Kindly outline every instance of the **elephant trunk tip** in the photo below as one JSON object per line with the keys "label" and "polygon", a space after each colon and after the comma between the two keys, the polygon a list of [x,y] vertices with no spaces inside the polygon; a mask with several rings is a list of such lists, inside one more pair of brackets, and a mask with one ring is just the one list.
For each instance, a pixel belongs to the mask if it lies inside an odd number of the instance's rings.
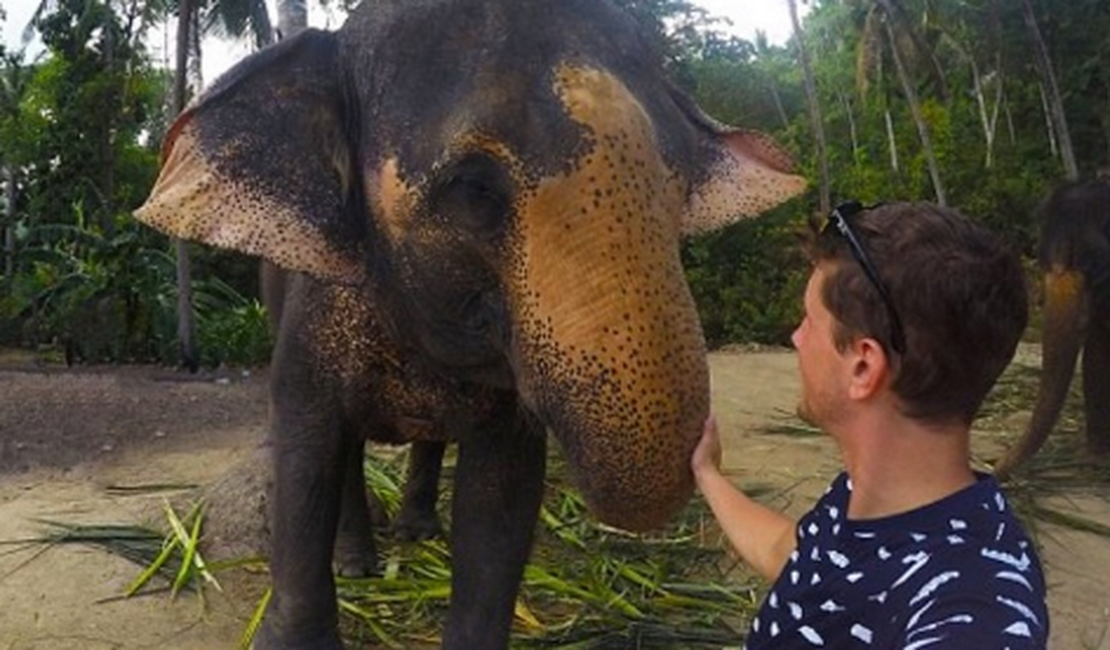
{"label": "elephant trunk tip", "polygon": [[587,503],[596,518],[605,525],[635,533],[646,533],[666,528],[682,510],[689,501],[693,493],[694,482],[691,472],[686,472],[678,481],[668,485],[650,485],[632,490],[616,488],[612,489],[585,487],[584,492]]}

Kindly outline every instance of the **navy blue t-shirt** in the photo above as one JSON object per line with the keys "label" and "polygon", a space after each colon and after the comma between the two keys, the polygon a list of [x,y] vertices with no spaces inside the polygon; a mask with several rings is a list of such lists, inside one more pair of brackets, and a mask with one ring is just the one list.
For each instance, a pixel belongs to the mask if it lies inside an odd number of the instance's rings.
{"label": "navy blue t-shirt", "polygon": [[1049,626],[1042,569],[1033,547],[993,478],[980,474],[975,484],[942,500],[913,511],[881,519],[847,520],[846,515],[852,486],[847,474],[841,474],[809,513],[798,523],[796,548],[753,622],[747,641],[748,650],[785,650],[801,648],[932,650],[1032,650],[1046,647]]}

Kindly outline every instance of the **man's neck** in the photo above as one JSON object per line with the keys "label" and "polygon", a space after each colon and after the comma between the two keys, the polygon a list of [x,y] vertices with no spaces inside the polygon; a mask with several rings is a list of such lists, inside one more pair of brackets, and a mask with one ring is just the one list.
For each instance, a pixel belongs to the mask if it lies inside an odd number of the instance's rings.
{"label": "man's neck", "polygon": [[857,419],[848,433],[837,436],[847,471],[852,482],[852,493],[847,516],[852,519],[871,519],[904,513],[938,501],[975,483],[975,476],[969,465],[969,433],[967,427],[958,425],[928,427],[893,412],[872,413]]}

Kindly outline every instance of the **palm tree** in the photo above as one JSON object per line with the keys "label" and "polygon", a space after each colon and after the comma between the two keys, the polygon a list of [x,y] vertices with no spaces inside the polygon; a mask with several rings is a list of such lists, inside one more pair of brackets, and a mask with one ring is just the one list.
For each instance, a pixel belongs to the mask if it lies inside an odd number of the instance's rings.
{"label": "palm tree", "polygon": [[1049,55],[1035,15],[1030,0],[1022,0],[1021,6],[1023,18],[1029,31],[1034,53],[1034,60],[1041,79],[1041,86],[1046,106],[1046,112],[1051,124],[1050,137],[1054,134],[1065,169],[1065,174],[1068,180],[1078,180],[1079,173],[1066,116],[1053,65]]}
{"label": "palm tree", "polygon": [[755,66],[760,78],[770,92],[776,114],[783,129],[789,128],[789,119],[786,113],[775,77],[782,77],[775,74],[775,65],[785,65],[781,57],[777,57],[768,40],[767,33],[763,30],[757,30],[753,44],[755,49]]}
{"label": "palm tree", "polygon": [[[2,241],[4,262],[3,267],[4,275],[10,277],[14,274],[15,256],[15,230],[17,189],[18,177],[16,164],[0,150],[0,170],[4,183],[3,202],[4,206],[3,237]],[[30,69],[22,65],[21,55],[7,55],[0,45],[0,114],[0,118],[17,119],[19,112],[19,104],[30,79]]]}
{"label": "palm tree", "polygon": [[[200,91],[199,67],[201,34],[210,32],[225,36],[240,37],[249,32],[259,46],[272,41],[272,31],[264,0],[177,0],[176,6],[171,6],[172,0],[152,0],[113,7],[111,0],[106,1],[111,10],[128,17],[129,22],[139,21],[135,32],[136,38],[153,24],[163,20],[171,13],[177,14],[175,69],[171,103],[171,116],[177,116],[188,102],[190,69],[194,70],[194,93]],[[182,365],[191,371],[199,369],[199,354],[196,341],[196,323],[192,300],[191,262],[187,245],[182,241],[174,241],[178,292],[178,328]],[[35,25],[44,17],[57,9],[57,0],[40,0],[23,33],[23,42],[29,42],[34,34]]]}
{"label": "palm tree", "polygon": [[787,0],[792,23],[794,37],[803,71],[811,124],[816,142],[820,179],[819,208],[821,215],[828,214],[831,209],[830,190],[830,184],[824,127],[813,72],[798,16],[796,0]]}
{"label": "palm tree", "polygon": [[[957,57],[969,66],[972,78],[972,93],[976,103],[980,125],[983,131],[985,151],[984,167],[988,169],[993,166],[994,147],[1000,107],[1003,100],[1003,79],[1000,50],[995,47],[994,62],[987,74],[983,73],[974,53],[964,46],[951,33],[944,33],[942,42],[948,45],[955,53]],[[993,97],[988,108],[987,87],[993,87]]]}
{"label": "palm tree", "polygon": [[[197,372],[200,362],[196,334],[196,317],[192,297],[192,268],[187,241],[175,238],[174,243],[176,265],[176,277],[178,293],[178,333],[182,365],[191,372]],[[193,39],[192,29],[194,25],[196,8],[193,0],[179,0],[175,46],[175,70],[171,104],[171,112],[173,116],[179,115],[184,109],[186,102],[189,55]]]}
{"label": "palm tree", "polygon": [[[205,8],[201,0],[178,0],[174,81],[171,109],[173,116],[179,115],[187,103],[188,81],[191,71],[197,82],[194,91],[199,93],[201,81],[199,75],[201,13]],[[249,30],[258,45],[267,44],[272,38],[270,22],[263,0],[221,0],[208,7],[206,26],[210,30],[238,37]],[[176,276],[178,291],[178,332],[182,365],[191,372],[195,372],[200,364],[196,333],[196,318],[192,298],[192,269],[188,246],[184,240],[175,240]]]}
{"label": "palm tree", "polygon": [[273,29],[265,0],[215,0],[210,4],[202,4],[199,11],[201,27],[197,36],[211,34],[231,39],[251,38],[255,48],[261,48],[273,42]]}
{"label": "palm tree", "polygon": [[4,178],[4,207],[3,252],[4,259],[3,274],[9,278],[14,275],[15,259],[15,224],[17,191],[17,181],[14,166],[7,164],[2,167]]}
{"label": "palm tree", "polygon": [[279,38],[283,39],[291,37],[308,26],[307,19],[307,0],[277,0],[278,28]]}
{"label": "palm tree", "polygon": [[[926,161],[937,202],[942,206],[947,205],[946,194],[939,170],[928,124],[924,119],[918,95],[907,64],[907,54],[911,53],[919,60],[928,61],[927,70],[942,95],[947,95],[947,88],[941,67],[932,54],[923,44],[920,36],[906,17],[906,12],[898,0],[870,0],[859,45],[860,50],[858,72],[861,91],[865,93],[868,87],[867,74],[877,72],[881,81],[883,68],[883,52],[887,52],[894,65],[895,72],[915,125]],[[896,150],[893,138],[893,128],[888,106],[886,118],[891,147],[893,165],[897,165]]]}
{"label": "palm tree", "polygon": [[892,45],[891,50],[891,55],[920,139],[937,200],[940,206],[947,206],[946,196],[932,144],[930,131],[921,111],[920,104],[914,85],[910,79],[897,46],[893,29],[889,21],[884,21],[887,35]]}

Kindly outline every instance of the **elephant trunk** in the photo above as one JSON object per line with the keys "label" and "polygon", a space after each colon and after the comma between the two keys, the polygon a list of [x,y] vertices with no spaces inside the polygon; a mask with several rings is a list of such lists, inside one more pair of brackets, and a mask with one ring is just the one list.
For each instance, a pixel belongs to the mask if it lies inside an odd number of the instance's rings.
{"label": "elephant trunk", "polygon": [[[709,380],[704,335],[679,261],[677,225],[670,212],[646,210],[619,227],[604,219],[581,220],[574,229],[533,220],[534,227],[549,229],[543,237],[528,237],[519,265],[522,280],[514,309],[522,318],[514,335],[514,367],[518,388],[526,406],[555,434],[564,449],[575,478],[593,512],[606,523],[633,531],[660,527],[686,503],[694,486],[689,460],[709,411]],[[575,216],[582,212],[560,192],[553,195],[546,209]]]}
{"label": "elephant trunk", "polygon": [[576,324],[581,328],[572,339],[592,339],[592,344],[557,345],[550,338],[539,353],[544,361],[521,383],[526,402],[560,441],[575,481],[594,514],[605,523],[632,531],[648,530],[665,524],[689,499],[694,484],[688,462],[709,411],[709,383],[703,338],[693,315],[693,304],[688,302],[688,314],[675,309],[661,309],[632,322],[625,322],[627,306],[599,305],[597,312],[620,311],[618,319],[601,317]]}
{"label": "elephant trunk", "polygon": [[1067,396],[1079,352],[1083,345],[1089,324],[1089,300],[1083,277],[1079,272],[1054,265],[1044,276],[1045,299],[1042,344],[1042,373],[1036,402],[1030,423],[1022,437],[995,469],[998,476],[1006,476],[1038,451],[1055,425]]}

